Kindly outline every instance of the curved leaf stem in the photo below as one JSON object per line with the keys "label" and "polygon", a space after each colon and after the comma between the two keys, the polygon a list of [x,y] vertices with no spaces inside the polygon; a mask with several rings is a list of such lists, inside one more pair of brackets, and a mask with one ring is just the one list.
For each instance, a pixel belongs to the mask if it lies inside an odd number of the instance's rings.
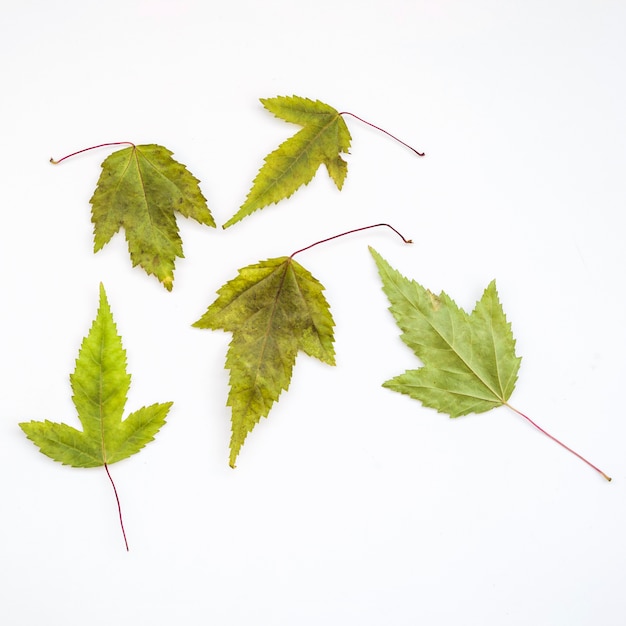
{"label": "curved leaf stem", "polygon": [[566,445],[542,428],[526,415],[505,402],[504,405],[528,421],[535,428],[581,460],[597,472],[609,482],[613,479],[578,453]]}
{"label": "curved leaf stem", "polygon": [[121,506],[117,490],[114,482],[108,468],[108,464],[104,463],[105,470],[113,488],[117,504],[119,519],[122,532],[127,552],[129,548],[124,526],[122,515]]}
{"label": "curved leaf stem", "polygon": [[351,116],[364,123],[387,135],[406,147],[408,148],[416,154],[421,157],[425,156],[425,153],[418,151],[414,148],[400,139],[384,129],[352,113],[347,111],[343,111],[338,114],[342,116],[347,115]]}
{"label": "curved leaf stem", "polygon": [[382,227],[388,227],[398,235],[404,242],[410,244],[414,242],[410,239],[407,239],[397,230],[389,224],[385,223],[380,223],[378,224],[370,225],[350,230],[318,241],[294,252],[290,256],[291,259],[296,255],[313,247],[340,237],[373,228]]}
{"label": "curved leaf stem", "polygon": [[119,145],[129,145],[135,147],[134,143],[127,141],[120,141],[118,142],[110,142],[97,145],[82,149],[78,151],[69,154],[65,156],[60,159],[56,160],[54,158],[50,158],[50,162],[53,164],[58,164],[65,160],[69,158],[87,151],[104,147]]}

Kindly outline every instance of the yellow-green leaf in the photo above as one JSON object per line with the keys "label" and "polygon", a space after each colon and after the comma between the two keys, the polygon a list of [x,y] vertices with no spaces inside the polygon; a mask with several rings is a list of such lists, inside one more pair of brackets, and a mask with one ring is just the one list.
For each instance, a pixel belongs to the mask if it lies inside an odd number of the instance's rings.
{"label": "yellow-green leaf", "polygon": [[197,180],[186,168],[171,157],[172,152],[159,145],[149,144],[129,147],[115,152],[105,159],[97,187],[91,199],[94,230],[94,252],[99,251],[122,226],[124,229],[133,266],[139,265],[149,274],[155,275],[169,291],[173,288],[175,257],[183,257],[182,242],[176,220],[175,212],[208,226],[215,227],[215,223]]}
{"label": "yellow-green leaf", "polygon": [[63,464],[83,468],[115,463],[136,453],[152,440],[164,423],[172,403],[156,404],[142,408],[122,420],[127,395],[130,385],[130,376],[126,370],[126,354],[112,316],[103,286],[101,284],[99,310],[88,334],[83,340],[76,363],[75,372],[69,376],[73,393],[72,398],[82,427],[82,431],[65,424],[48,421],[34,421],[19,423],[22,429],[30,440],[38,446],[43,454]]}
{"label": "yellow-green leaf", "polygon": [[424,405],[456,417],[470,413],[480,413],[506,403],[514,389],[521,360],[515,353],[515,341],[499,300],[494,281],[487,287],[472,313],[468,314],[457,306],[451,298],[443,292],[437,296],[414,281],[407,279],[389,265],[377,252],[370,248],[383,283],[383,288],[391,304],[390,309],[402,333],[401,338],[423,363],[423,367],[408,371],[384,383],[385,387],[408,395],[421,401]]}
{"label": "yellow-green leaf", "polygon": [[199,328],[220,329],[233,333],[226,360],[226,368],[230,370],[230,389],[227,404],[232,407],[232,435],[230,445],[230,465],[234,468],[238,454],[247,436],[262,417],[266,417],[283,390],[288,389],[296,356],[300,350],[329,364],[334,365],[333,329],[334,323],[320,283],[305,269],[290,257],[281,257],[260,262],[241,269],[238,276],[219,289],[217,298],[202,317],[192,325]]}
{"label": "yellow-green leaf", "polygon": [[433,408],[454,418],[471,413],[480,413],[504,405],[523,418],[540,432],[577,457],[609,481],[610,477],[582,456],[543,429],[529,417],[508,403],[516,382],[521,360],[515,353],[515,341],[498,297],[495,281],[490,282],[471,314],[461,310],[446,293],[436,295],[412,280],[407,279],[394,269],[374,250],[370,248],[383,283],[383,290],[391,303],[390,310],[402,332],[401,338],[424,364],[421,368],[407,371],[382,385],[421,401],[424,406]]}
{"label": "yellow-green leaf", "polygon": [[316,173],[320,165],[324,164],[337,187],[341,191],[347,172],[347,164],[339,154],[348,152],[351,140],[351,136],[343,119],[337,110],[322,102],[296,96],[279,96],[274,98],[260,99],[265,108],[281,119],[303,126],[301,130],[284,142],[274,151],[265,157],[265,161],[253,182],[252,187],[246,200],[237,212],[222,227],[227,228],[257,210],[291,196],[300,187],[309,183]]}
{"label": "yellow-green leaf", "polygon": [[138,452],[151,441],[163,425],[172,403],[155,404],[140,409],[122,420],[127,395],[130,385],[130,376],[126,370],[126,354],[111,313],[104,288],[101,283],[99,308],[95,319],[80,348],[74,373],[69,376],[73,393],[72,399],[76,408],[82,431],[66,424],[47,421],[31,421],[18,424],[26,435],[48,457],[63,464],[81,468],[104,467],[114,491],[118,509],[120,524],[127,551],[128,547],[118,494],[108,466]]}

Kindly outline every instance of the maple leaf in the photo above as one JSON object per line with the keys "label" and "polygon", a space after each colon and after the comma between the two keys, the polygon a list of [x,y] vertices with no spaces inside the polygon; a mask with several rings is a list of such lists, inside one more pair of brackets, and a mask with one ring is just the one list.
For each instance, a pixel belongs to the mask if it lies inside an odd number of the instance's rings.
{"label": "maple leaf", "polygon": [[90,201],[92,205],[92,221],[94,225],[94,252],[99,251],[123,226],[133,266],[139,265],[149,274],[155,275],[168,291],[172,289],[175,257],[183,257],[183,250],[175,215],[175,211],[204,225],[215,227],[215,222],[199,187],[199,181],[181,164],[171,158],[172,152],[162,146],[154,144],[127,147],[109,155],[102,164],[102,171],[95,191]]}
{"label": "maple leaf", "polygon": [[424,364],[422,368],[410,370],[385,382],[383,386],[421,401],[423,405],[433,408],[454,418],[471,413],[480,413],[504,405],[525,419],[534,427],[587,464],[610,482],[611,478],[579,454],[548,433],[523,413],[507,403],[514,389],[521,360],[515,353],[515,341],[498,297],[495,281],[490,283],[470,314],[460,309],[444,291],[437,296],[412,280],[407,279],[389,265],[375,250],[370,247],[383,284],[383,290],[391,303],[390,310],[402,332],[401,338]]}
{"label": "maple leaf", "polygon": [[232,409],[232,431],[229,463],[233,468],[245,439],[262,417],[266,417],[283,390],[288,390],[297,353],[301,351],[331,365],[335,364],[333,327],[334,323],[320,283],[304,268],[290,257],[280,257],[266,260],[240,269],[237,277],[227,283],[218,290],[218,297],[208,308],[206,313],[192,326],[209,329],[221,329],[232,333],[226,360],[226,368],[230,370],[230,390],[227,403]]}
{"label": "maple leaf", "polygon": [[277,149],[265,157],[265,161],[253,182],[252,187],[246,200],[236,213],[222,227],[227,228],[257,210],[291,196],[300,187],[309,183],[316,173],[320,165],[324,164],[330,176],[340,191],[347,173],[347,164],[339,154],[348,152],[351,140],[350,133],[340,113],[332,107],[319,101],[296,96],[279,96],[260,100],[264,107],[278,118],[303,126],[301,130],[281,144]]}
{"label": "maple leaf", "polygon": [[390,310],[402,332],[401,338],[411,348],[424,364],[420,369],[408,371],[386,382],[384,386],[419,400],[425,405],[446,413],[453,417],[486,411],[506,403],[514,388],[521,359],[515,355],[515,341],[499,301],[494,281],[487,287],[473,312],[469,315],[461,309],[443,292],[437,296],[414,281],[410,281],[395,270],[374,250],[370,248],[383,282],[383,289],[391,304]]}
{"label": "maple leaf", "polygon": [[69,376],[73,393],[72,399],[83,427],[82,431],[66,424],[47,421],[31,421],[18,424],[26,435],[48,457],[65,465],[82,468],[104,466],[109,476],[108,465],[129,457],[138,452],[150,441],[163,425],[172,402],[143,407],[122,420],[127,395],[130,385],[130,376],[126,371],[126,354],[111,313],[104,288],[101,283],[99,308],[95,319],[80,348],[74,373]]}

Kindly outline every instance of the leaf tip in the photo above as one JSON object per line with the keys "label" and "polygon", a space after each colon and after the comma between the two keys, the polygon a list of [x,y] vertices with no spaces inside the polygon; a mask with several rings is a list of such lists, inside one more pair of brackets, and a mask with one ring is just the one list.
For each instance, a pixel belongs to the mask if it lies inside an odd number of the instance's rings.
{"label": "leaf tip", "polygon": [[106,310],[110,311],[110,307],[105,289],[104,284],[101,282],[99,285],[99,310]]}
{"label": "leaf tip", "polygon": [[229,459],[229,467],[236,470],[236,461],[239,454],[241,448],[241,444],[238,445],[231,442],[231,447]]}
{"label": "leaf tip", "polygon": [[368,246],[368,248],[380,272],[383,263],[385,263],[385,262],[383,258],[372,246]]}

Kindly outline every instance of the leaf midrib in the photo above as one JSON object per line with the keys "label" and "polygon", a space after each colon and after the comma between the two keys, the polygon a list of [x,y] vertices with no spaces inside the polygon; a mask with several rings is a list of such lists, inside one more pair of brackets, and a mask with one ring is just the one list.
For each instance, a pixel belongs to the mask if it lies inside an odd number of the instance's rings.
{"label": "leaf midrib", "polygon": [[104,329],[102,329],[102,335],[100,343],[99,366],[98,389],[99,387],[99,408],[100,430],[101,441],[102,459],[103,463],[107,464],[107,454],[105,440],[104,413],[103,400],[102,402],[103,392],[103,377],[102,356],[104,352],[104,335],[105,337]]}
{"label": "leaf midrib", "polygon": [[[131,148],[133,157],[135,158],[135,163],[139,180],[141,185],[143,199],[145,204],[146,210],[152,229],[157,232],[165,239],[169,241],[171,237],[159,227],[154,221],[150,209],[150,205],[148,201],[144,179],[139,163],[139,157],[137,154],[138,150],[136,146],[135,148]],[[141,155],[160,175],[160,171],[149,162],[142,153]]]}
{"label": "leaf midrib", "polygon": [[[259,355],[256,366],[254,369],[255,373],[253,383],[253,388],[257,388],[257,382],[262,362],[263,362],[268,340],[277,308],[280,297],[290,263],[290,259],[286,259],[283,263],[284,263],[283,273],[275,296],[271,305],[271,311],[270,315],[263,338],[262,346]],[[249,406],[250,400],[246,406],[246,413]]]}

